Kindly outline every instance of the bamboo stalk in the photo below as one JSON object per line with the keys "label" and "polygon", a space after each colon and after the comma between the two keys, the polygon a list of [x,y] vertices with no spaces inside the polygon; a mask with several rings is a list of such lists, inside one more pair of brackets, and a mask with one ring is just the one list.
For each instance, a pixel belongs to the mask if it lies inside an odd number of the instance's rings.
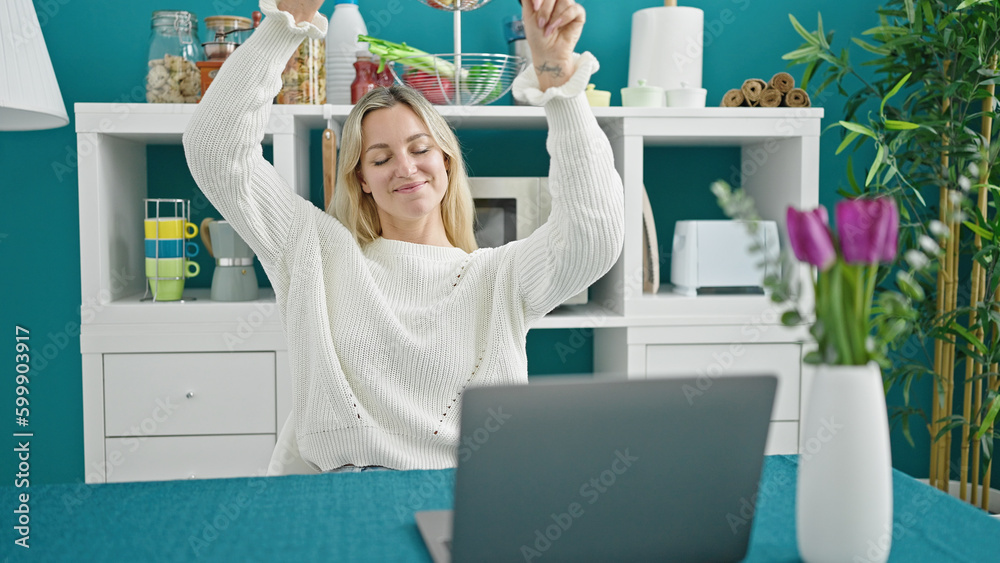
{"label": "bamboo stalk", "polygon": [[[952,220],[951,227],[952,231],[951,242],[952,246],[948,298],[948,311],[956,310],[959,285],[959,263],[961,224],[956,218],[958,214],[957,206],[953,206]],[[956,347],[955,340],[950,340],[947,347],[947,365],[944,388],[945,394],[944,409],[941,416],[947,421],[941,424],[946,425],[953,414],[954,406],[954,383],[956,367]],[[940,446],[941,450],[941,472],[939,488],[945,492],[949,492],[950,468],[952,433],[947,433]]]}
{"label": "bamboo stalk", "polygon": [[[943,221],[949,228],[950,235],[946,247],[944,285],[944,308],[938,312],[943,314],[954,309],[957,302],[957,263],[959,226],[955,220],[956,214],[949,196],[947,171],[950,162],[949,153],[944,149],[941,158],[943,176],[940,192]],[[935,386],[934,406],[932,439],[938,434],[945,423],[939,422],[950,417],[952,409],[951,389],[953,385],[955,344],[950,338],[942,342],[942,360],[937,373],[940,379],[941,390]],[[932,443],[932,469],[937,487],[946,492],[948,491],[950,475],[949,469],[950,445],[949,435]],[[946,114],[951,106],[951,98],[945,98],[942,103],[942,115]],[[946,77],[951,67],[951,60],[945,60],[943,66],[943,73]],[[947,147],[949,143],[948,135],[942,137],[942,147]]]}
{"label": "bamboo stalk", "polygon": [[[947,355],[945,340],[940,338],[935,340],[934,371],[935,375],[929,432],[932,440],[930,450],[929,483],[933,486],[938,486],[938,463],[939,451],[937,447],[937,443],[933,441],[938,432],[942,397],[940,391],[943,381]],[[937,277],[937,311],[940,318],[947,309],[947,289],[948,285],[951,247],[950,238],[945,241],[945,253]],[[940,206],[940,220],[942,224],[949,225],[950,234],[950,206],[947,187],[942,183],[939,194]]]}
{"label": "bamboo stalk", "polygon": [[[983,484],[981,509],[988,511],[989,507],[989,502],[991,482],[992,464],[992,457],[987,465],[983,479]],[[988,380],[990,389],[995,392],[1000,390],[1000,378],[996,375],[991,375]],[[994,297],[994,309],[1000,312],[1000,286],[995,290]],[[1000,367],[1000,364],[995,363],[991,365],[991,373],[997,374]],[[989,426],[988,431],[991,435],[995,428],[995,419]],[[1000,338],[994,339],[993,346],[1000,345]]]}
{"label": "bamboo stalk", "polygon": [[[931,439],[930,449],[929,482],[932,486],[939,487],[939,482],[938,474],[940,453],[935,438],[938,433],[942,399],[941,394],[943,387],[947,353],[947,342],[942,338],[938,338],[935,343],[934,381],[931,417],[929,423],[929,432]],[[937,279],[937,312],[940,319],[947,309],[948,300],[947,296],[949,277],[951,243],[951,236],[945,241],[945,252]],[[942,182],[939,189],[939,220],[951,230],[950,202],[946,184]],[[947,155],[942,155],[942,166],[946,165]],[[946,98],[943,107],[949,102]]]}
{"label": "bamboo stalk", "polygon": [[[995,91],[995,85],[991,84],[987,86],[988,97],[982,100],[983,117],[982,122],[982,133],[984,140],[984,150],[986,155],[980,168],[980,174],[979,181],[981,194],[990,192],[984,185],[988,184],[991,172],[991,163],[988,157],[990,149],[992,134],[992,118],[989,113],[993,110]],[[992,463],[989,463],[983,479],[982,500],[981,508],[988,511],[989,503],[989,487]],[[982,425],[982,417],[981,412],[983,395],[982,390],[983,379],[977,379],[975,409],[977,426]],[[980,454],[981,448],[977,443],[973,460],[973,494],[972,503],[976,504],[976,485],[979,475]],[[998,54],[994,53],[990,61],[990,70],[995,71],[998,64]],[[987,389],[992,389],[995,377],[991,376]],[[988,196],[980,196],[980,202],[986,200]],[[981,203],[980,208],[984,210],[984,218],[986,205]],[[980,363],[978,371],[981,375],[983,367]],[[993,431],[993,422],[988,430]]]}
{"label": "bamboo stalk", "polygon": [[[960,498],[976,505],[978,493],[980,449],[977,445],[972,452],[971,477],[969,473],[969,442],[970,426],[974,418],[977,427],[982,423],[980,412],[982,405],[982,380],[977,378],[973,383],[973,377],[983,375],[983,365],[966,358],[963,411],[964,422],[962,426],[962,460],[960,488]],[[974,308],[984,301],[987,288],[986,272],[979,262],[974,262],[972,268],[972,288],[970,299],[969,329],[977,323],[977,314]],[[985,220],[988,215],[988,190],[980,186],[977,204],[980,213]],[[991,121],[988,115],[984,115],[982,123],[982,132],[988,143],[991,132]],[[988,164],[984,161],[978,180],[981,185],[988,180],[989,169]],[[982,101],[984,113],[992,109],[992,96]],[[977,232],[974,237],[974,243],[977,252],[982,249],[982,238]],[[982,341],[985,335],[981,327],[973,330],[974,336]],[[967,496],[967,484],[971,484],[971,498]]]}
{"label": "bamboo stalk", "polygon": [[[967,495],[967,483],[970,479],[968,466],[970,425],[973,418],[980,423],[982,418],[978,414],[981,407],[982,389],[982,379],[973,380],[973,376],[983,374],[982,365],[967,356],[965,367],[962,434],[961,455],[960,499],[976,504],[977,498],[979,448],[974,448],[973,453],[971,483],[972,487],[971,500]],[[969,327],[974,337],[982,341],[985,335],[981,328],[973,328],[979,319],[975,307],[985,300],[986,285],[985,270],[977,260],[972,264],[969,323]],[[987,217],[988,190],[981,187],[978,194],[977,206],[983,218]],[[974,244],[977,252],[983,248],[982,238],[977,232],[974,236]],[[987,118],[984,117],[983,127],[987,127]],[[978,223],[977,218],[977,225],[985,229],[984,225]]]}

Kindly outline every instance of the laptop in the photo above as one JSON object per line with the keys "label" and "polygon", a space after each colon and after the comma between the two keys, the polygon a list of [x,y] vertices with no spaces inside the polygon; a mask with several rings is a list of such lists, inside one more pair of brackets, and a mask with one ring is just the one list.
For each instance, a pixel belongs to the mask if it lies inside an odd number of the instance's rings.
{"label": "laptop", "polygon": [[424,511],[414,514],[419,530],[435,563],[538,561],[543,563],[601,561],[740,561],[746,554],[753,519],[747,508],[755,503],[777,380],[772,374],[735,377],[609,381],[575,378],[520,386],[473,388],[463,394],[461,433],[455,482],[454,511]]}

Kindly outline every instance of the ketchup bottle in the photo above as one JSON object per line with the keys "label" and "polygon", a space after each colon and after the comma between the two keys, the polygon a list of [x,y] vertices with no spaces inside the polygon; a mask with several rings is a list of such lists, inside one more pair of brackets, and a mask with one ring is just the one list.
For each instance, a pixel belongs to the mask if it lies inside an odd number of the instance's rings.
{"label": "ketchup bottle", "polygon": [[393,85],[395,81],[394,76],[391,71],[389,67],[392,63],[388,61],[382,71],[377,74],[379,86],[389,87]]}
{"label": "ketchup bottle", "polygon": [[371,53],[367,51],[358,51],[357,56],[357,60],[354,64],[356,71],[356,77],[351,86],[351,103],[355,104],[368,92],[379,86],[379,78],[377,74],[377,64],[373,62]]}

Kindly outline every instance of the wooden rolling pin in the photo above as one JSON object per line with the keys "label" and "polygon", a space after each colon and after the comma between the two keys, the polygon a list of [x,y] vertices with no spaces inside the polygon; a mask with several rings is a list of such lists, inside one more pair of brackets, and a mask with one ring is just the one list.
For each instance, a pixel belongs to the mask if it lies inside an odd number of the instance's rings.
{"label": "wooden rolling pin", "polygon": [[329,211],[336,184],[336,178],[337,158],[336,135],[332,129],[328,128],[323,131],[322,140],[323,177],[324,189],[324,210]]}

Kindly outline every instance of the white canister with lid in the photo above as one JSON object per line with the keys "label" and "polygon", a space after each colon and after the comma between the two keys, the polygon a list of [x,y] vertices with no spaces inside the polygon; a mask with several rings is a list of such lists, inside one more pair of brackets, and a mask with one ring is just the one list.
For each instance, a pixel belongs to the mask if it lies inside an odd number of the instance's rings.
{"label": "white canister with lid", "polygon": [[326,42],[326,98],[328,104],[351,104],[351,85],[356,77],[354,65],[357,50],[367,50],[369,44],[356,41],[359,35],[367,35],[367,29],[358,7],[358,0],[337,0],[333,13],[330,18]]}
{"label": "white canister with lid", "polygon": [[621,88],[622,101],[622,105],[626,107],[663,107],[665,104],[665,97],[664,90],[659,87],[647,85],[645,80],[640,79],[637,86]]}

